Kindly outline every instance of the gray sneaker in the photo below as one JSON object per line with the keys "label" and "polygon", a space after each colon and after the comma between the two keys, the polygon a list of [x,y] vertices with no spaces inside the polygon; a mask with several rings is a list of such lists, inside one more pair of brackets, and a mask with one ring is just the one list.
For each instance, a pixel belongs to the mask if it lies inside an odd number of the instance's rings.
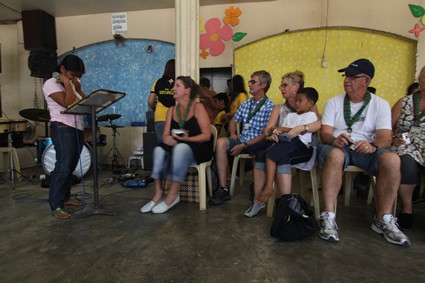
{"label": "gray sneaker", "polygon": [[397,222],[397,218],[391,216],[391,218],[390,222],[385,222],[382,220],[377,219],[375,215],[373,222],[371,226],[372,230],[379,234],[383,234],[385,239],[389,242],[395,244],[401,245],[410,246],[410,242],[409,240],[405,234],[399,230]]}
{"label": "gray sneaker", "polygon": [[324,240],[335,242],[339,241],[338,231],[337,233],[338,228],[335,219],[332,219],[326,216],[320,215],[319,226],[320,230],[319,233],[319,237]]}

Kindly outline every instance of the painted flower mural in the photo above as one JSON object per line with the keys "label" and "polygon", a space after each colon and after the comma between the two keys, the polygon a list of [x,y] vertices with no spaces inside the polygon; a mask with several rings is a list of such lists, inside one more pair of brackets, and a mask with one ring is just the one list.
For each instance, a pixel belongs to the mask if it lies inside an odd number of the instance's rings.
{"label": "painted flower mural", "polygon": [[425,31],[425,27],[421,27],[419,24],[415,24],[414,28],[410,29],[409,32],[409,33],[413,33],[416,37],[417,38],[418,38],[420,34],[424,29]]}
{"label": "painted flower mural", "polygon": [[[204,24],[200,16],[200,50],[201,48],[200,56],[205,60],[209,55],[213,56],[217,56],[223,53],[226,46],[224,41],[229,41],[231,40],[235,42],[239,41],[245,37],[247,33],[239,32],[234,33],[232,27],[233,27],[239,24],[239,17],[242,13],[241,9],[231,6],[225,10],[225,16],[221,22],[218,18],[214,18],[210,19]],[[224,24],[222,27],[222,23]]]}
{"label": "painted flower mural", "polygon": [[421,25],[419,24],[415,24],[415,25],[411,30],[410,28],[409,33],[413,33],[414,34],[416,38],[418,38],[421,32],[425,30],[425,9],[421,6],[416,5],[412,4],[409,4],[409,7],[412,14],[415,18],[421,18]]}
{"label": "painted flower mural", "polygon": [[201,34],[200,41],[200,48],[205,49],[209,48],[211,56],[217,56],[224,52],[225,46],[223,42],[232,39],[233,31],[230,26],[226,25],[221,28],[221,21],[217,18],[212,18],[206,22],[205,27],[205,33]]}
{"label": "painted flower mural", "polygon": [[235,26],[239,24],[239,18],[238,18],[242,13],[242,11],[238,8],[234,8],[232,5],[230,8],[225,10],[225,14],[227,15],[223,18],[223,23],[226,25],[230,24],[233,26]]}

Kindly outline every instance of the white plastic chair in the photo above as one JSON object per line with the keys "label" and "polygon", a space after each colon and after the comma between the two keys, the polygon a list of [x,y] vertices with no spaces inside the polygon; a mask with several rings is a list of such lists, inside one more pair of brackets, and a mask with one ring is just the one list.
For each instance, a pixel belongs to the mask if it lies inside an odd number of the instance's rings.
{"label": "white plastic chair", "polygon": [[131,162],[133,160],[138,160],[140,163],[142,169],[144,169],[144,162],[143,158],[144,156],[143,145],[138,145],[136,151],[133,151],[133,156],[130,156],[128,160],[128,167],[126,168],[130,168]]}
{"label": "white plastic chair", "polygon": [[[234,156],[231,175],[230,190],[230,196],[234,196],[234,190],[235,186],[237,169],[239,163],[239,186],[242,186],[244,181],[245,167],[245,161],[251,159],[249,160],[253,160],[253,156],[249,154],[245,153],[241,153],[240,155]],[[240,135],[240,123],[237,123],[236,128],[238,138]]]}
{"label": "white plastic chair", "polygon": [[[206,210],[206,201],[207,181],[208,183],[209,193],[212,197],[212,181],[211,170],[212,162],[214,158],[214,153],[211,160],[198,164],[188,166],[191,168],[196,168],[198,172],[199,182],[199,210]],[[216,143],[217,139],[217,131],[214,125],[211,125],[211,133],[213,136],[213,152],[215,152]]]}

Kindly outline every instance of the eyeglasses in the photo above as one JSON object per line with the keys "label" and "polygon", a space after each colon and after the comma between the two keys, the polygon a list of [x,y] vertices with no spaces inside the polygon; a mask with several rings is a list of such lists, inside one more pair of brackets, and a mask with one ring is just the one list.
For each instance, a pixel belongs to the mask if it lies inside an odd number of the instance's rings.
{"label": "eyeglasses", "polygon": [[258,82],[260,81],[253,80],[249,80],[248,83],[252,84],[256,84],[254,83]]}
{"label": "eyeglasses", "polygon": [[281,88],[281,90],[291,85],[295,85],[291,83],[291,84],[282,83],[279,87],[280,90]]}
{"label": "eyeglasses", "polygon": [[347,78],[351,80],[355,80],[359,78],[364,78],[369,76],[365,75],[354,75],[342,74],[342,78],[343,77]]}

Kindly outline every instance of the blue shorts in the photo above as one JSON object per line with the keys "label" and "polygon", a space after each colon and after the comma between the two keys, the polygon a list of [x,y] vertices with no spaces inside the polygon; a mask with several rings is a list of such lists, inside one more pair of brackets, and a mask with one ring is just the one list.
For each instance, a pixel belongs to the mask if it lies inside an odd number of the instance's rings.
{"label": "blue shorts", "polygon": [[[291,165],[287,164],[283,164],[281,165],[277,165],[276,170],[276,174],[280,175],[281,174],[292,174],[291,169]],[[264,162],[260,162],[256,161],[255,164],[255,168],[260,170],[262,171],[266,171],[266,167]]]}
{"label": "blue shorts", "polygon": [[[227,146],[227,150],[230,154],[230,152],[233,147],[242,143],[240,140],[236,140],[232,139],[229,137],[226,138],[228,147]],[[240,152],[243,153],[248,153],[247,149],[244,149]]]}
{"label": "blue shorts", "polygon": [[354,165],[361,168],[366,171],[369,175],[377,176],[378,170],[378,163],[380,158],[382,154],[390,151],[387,149],[381,149],[376,152],[372,154],[365,154],[359,153],[355,151],[350,150],[346,147],[341,148],[323,144],[319,144],[318,149],[318,156],[319,162],[322,166],[325,163],[330,152],[334,149],[339,149],[344,153],[345,157],[344,169],[350,165]]}

